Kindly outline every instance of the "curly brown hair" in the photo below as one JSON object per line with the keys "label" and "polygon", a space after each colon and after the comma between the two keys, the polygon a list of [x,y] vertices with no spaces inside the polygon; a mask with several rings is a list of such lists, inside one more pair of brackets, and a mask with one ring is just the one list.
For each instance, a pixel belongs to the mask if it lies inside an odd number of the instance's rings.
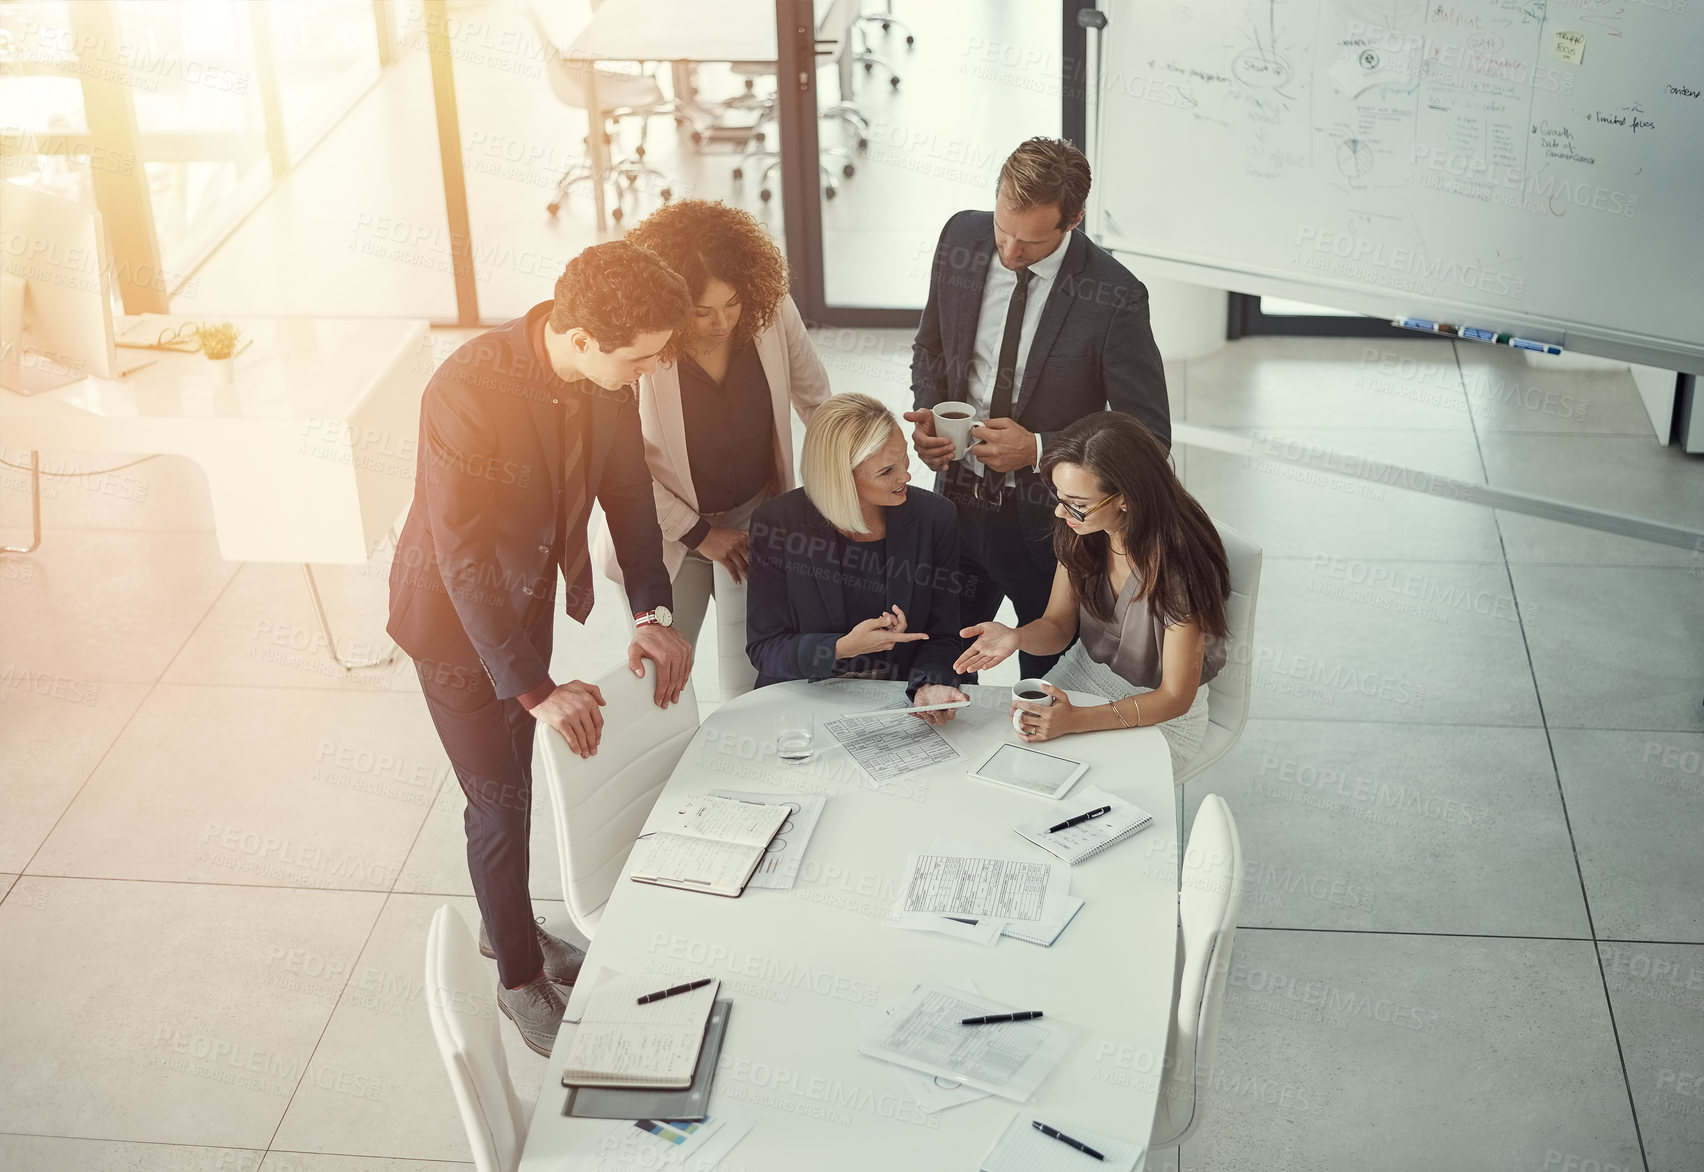
{"label": "curly brown hair", "polygon": [[731,340],[734,350],[773,323],[781,301],[789,292],[788,267],[783,254],[758,221],[748,213],[718,201],[684,200],[663,205],[628,233],[624,240],[654,253],[685,280],[695,303],[712,279],[724,281],[736,290],[743,310]]}
{"label": "curly brown hair", "polygon": [[584,329],[604,352],[629,346],[639,334],[665,330],[674,331],[661,356],[671,359],[680,334],[687,326],[693,300],[684,280],[651,253],[624,240],[590,246],[569,261],[554,287],[554,303],[548,323],[558,335],[576,327]]}

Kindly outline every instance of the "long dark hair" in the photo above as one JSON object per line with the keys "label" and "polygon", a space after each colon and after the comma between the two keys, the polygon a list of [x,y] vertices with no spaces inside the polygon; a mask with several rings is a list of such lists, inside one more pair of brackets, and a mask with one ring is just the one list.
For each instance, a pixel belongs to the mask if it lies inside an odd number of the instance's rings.
{"label": "long dark hair", "polygon": [[[1210,637],[1227,634],[1225,602],[1230,592],[1229,569],[1222,542],[1206,511],[1182,486],[1171,467],[1168,452],[1147,428],[1127,414],[1109,411],[1088,415],[1059,432],[1047,446],[1041,462],[1041,475],[1051,484],[1054,469],[1062,463],[1080,466],[1099,478],[1102,495],[1123,494],[1121,542],[1141,582],[1138,597],[1150,599],[1150,607],[1169,623],[1189,618]],[[1055,519],[1054,550],[1083,606],[1102,622],[1113,619],[1108,568],[1108,533],[1076,534],[1061,520]]]}

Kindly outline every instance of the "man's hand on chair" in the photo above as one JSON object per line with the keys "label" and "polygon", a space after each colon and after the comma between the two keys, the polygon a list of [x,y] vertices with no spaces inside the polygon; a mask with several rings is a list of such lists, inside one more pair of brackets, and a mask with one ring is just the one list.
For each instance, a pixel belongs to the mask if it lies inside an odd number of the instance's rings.
{"label": "man's hand on chair", "polygon": [[657,666],[655,701],[658,707],[665,708],[678,701],[690,677],[692,658],[692,647],[683,637],[671,628],[652,623],[637,627],[628,654],[629,665],[636,676],[644,676],[642,659],[651,659]]}
{"label": "man's hand on chair", "polygon": [[576,679],[559,686],[530,711],[535,719],[550,726],[562,735],[575,755],[585,758],[595,754],[601,737],[603,719],[600,709],[605,702],[597,686]]}

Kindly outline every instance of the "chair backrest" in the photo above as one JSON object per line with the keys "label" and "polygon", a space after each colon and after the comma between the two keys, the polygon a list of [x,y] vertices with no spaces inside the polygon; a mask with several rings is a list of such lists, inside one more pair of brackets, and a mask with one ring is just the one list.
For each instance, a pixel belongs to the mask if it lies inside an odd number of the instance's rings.
{"label": "chair backrest", "polygon": [[462,917],[447,904],[435,911],[428,933],[424,993],[434,1036],[450,1079],[478,1172],[511,1172],[518,1167],[526,1132],[525,1112],[511,1081],[499,1031],[492,975]]}
{"label": "chair backrest", "polygon": [[666,780],[693,739],[699,724],[697,700],[690,681],[678,702],[665,710],[654,705],[655,664],[645,659],[646,677],[638,679],[624,663],[595,681],[605,701],[601,739],[597,752],[590,758],[578,758],[554,729],[539,730],[544,779],[550,794],[561,859],[564,894],[569,914],[589,939],[635,841]]}
{"label": "chair backrest", "polygon": [[564,57],[542,16],[533,3],[524,3],[523,7],[539,42],[547,80],[554,95],[564,104],[577,109],[589,109],[590,103],[585,76],[594,67],[589,63],[570,61]]}
{"label": "chair backrest", "polygon": [[1220,1013],[1240,907],[1244,868],[1236,826],[1226,803],[1216,794],[1208,794],[1198,809],[1184,854],[1180,884],[1177,996],[1168,1030],[1167,1053],[1150,1147],[1171,1147],[1183,1141],[1201,1125],[1210,1080]]}
{"label": "chair backrest", "polygon": [[1262,548],[1236,530],[1215,521],[1227,558],[1232,593],[1226,603],[1227,634],[1225,666],[1208,685],[1208,724],[1199,750],[1173,778],[1179,785],[1224,756],[1238,740],[1246,724],[1250,705],[1254,619],[1263,557]]}

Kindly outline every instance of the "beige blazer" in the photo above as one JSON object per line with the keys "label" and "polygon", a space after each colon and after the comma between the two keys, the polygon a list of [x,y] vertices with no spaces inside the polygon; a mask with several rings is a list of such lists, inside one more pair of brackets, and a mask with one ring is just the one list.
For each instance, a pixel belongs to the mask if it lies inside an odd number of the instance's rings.
{"label": "beige blazer", "polygon": [[[680,540],[700,519],[690,468],[681,396],[678,366],[669,365],[639,379],[640,415],[647,463],[652,477],[656,511],[662,534],[665,566],[672,581],[689,549]],[[774,423],[775,465],[780,475],[780,493],[796,487],[791,426],[788,417],[789,401],[802,422],[807,423],[816,408],[831,394],[827,372],[813,346],[796,305],[789,296],[781,301],[774,323],[753,339],[771,392]],[[592,547],[595,562],[606,576],[620,585],[623,579],[606,525],[601,517]]]}

